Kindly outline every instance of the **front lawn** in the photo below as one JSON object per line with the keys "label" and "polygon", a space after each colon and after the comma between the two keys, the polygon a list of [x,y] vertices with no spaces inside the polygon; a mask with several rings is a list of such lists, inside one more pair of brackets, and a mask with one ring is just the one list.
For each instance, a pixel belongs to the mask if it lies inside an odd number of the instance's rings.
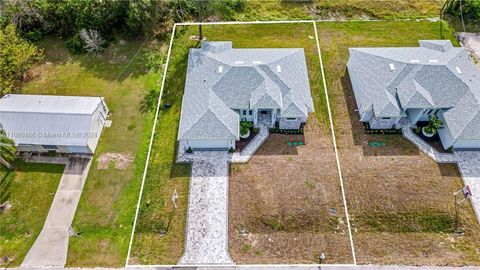
{"label": "front lawn", "polygon": [[143,110],[142,104],[157,103],[160,76],[158,72],[149,72],[145,66],[145,54],[159,47],[149,48],[149,42],[143,44],[143,40],[126,41],[122,40],[112,43],[100,57],[89,55],[71,55],[64,47],[63,40],[56,37],[47,37],[37,44],[45,51],[45,63],[34,68],[31,73],[36,78],[24,88],[24,93],[35,94],[72,95],[87,96],[104,96],[110,112],[111,127],[104,128],[93,161],[75,216],[72,226],[80,236],[70,238],[67,266],[98,266],[119,267],[124,265],[128,248],[137,199],[149,141],[153,116],[152,110]]}
{"label": "front lawn", "polygon": [[[353,228],[353,237],[358,263],[367,264],[434,265],[480,265],[480,228],[470,203],[462,204],[460,214],[462,227],[465,232],[464,237],[455,237],[453,233],[455,218],[455,211],[452,193],[464,185],[456,164],[437,164],[400,135],[380,135],[366,134],[360,122],[346,66],[349,47],[400,46],[418,46],[418,39],[439,39],[439,23],[410,21],[408,22],[352,22],[318,23],[323,60],[333,109],[335,128],[346,191],[346,195]],[[444,30],[444,35],[458,45],[452,33]],[[383,142],[384,146],[372,147],[368,142]]]}
{"label": "front lawn", "polygon": [[[18,161],[14,163],[15,170],[9,173],[4,170],[0,170],[0,179],[2,196],[6,196],[11,205],[11,208],[0,213],[0,259],[1,257],[0,266],[5,267],[14,267],[19,266],[42,229],[63,172],[64,165],[29,163]],[[7,257],[9,262],[4,262]]]}

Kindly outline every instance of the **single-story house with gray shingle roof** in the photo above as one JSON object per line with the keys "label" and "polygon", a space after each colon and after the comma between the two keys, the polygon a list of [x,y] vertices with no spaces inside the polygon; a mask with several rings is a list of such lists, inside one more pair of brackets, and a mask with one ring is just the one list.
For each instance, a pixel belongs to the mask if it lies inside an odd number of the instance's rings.
{"label": "single-story house with gray shingle roof", "polygon": [[44,95],[7,94],[0,99],[0,122],[9,137],[15,141],[18,152],[50,152],[74,154],[93,154],[96,148],[109,111],[103,97],[62,96]]}
{"label": "single-story house with gray shingle roof", "polygon": [[240,140],[240,121],[251,121],[257,127],[261,121],[271,127],[278,123],[280,129],[299,129],[302,123],[306,122],[309,113],[314,111],[310,89],[304,49],[299,48],[277,49],[232,49],[232,42],[207,42],[203,41],[200,48],[192,48],[189,52],[187,72],[181,112],[181,116],[178,137],[180,145],[185,148],[200,149],[226,149],[235,148],[235,141]]}
{"label": "single-story house with gray shingle roof", "polygon": [[419,40],[420,47],[368,48],[349,48],[350,56],[347,66],[360,116],[360,121],[369,123],[371,129],[385,129],[394,128],[402,118],[407,118],[414,127],[418,121],[428,121],[430,115],[435,114],[444,124],[439,130],[439,135],[444,148],[467,149],[475,149],[480,147],[480,74],[465,48],[453,47],[449,40]]}

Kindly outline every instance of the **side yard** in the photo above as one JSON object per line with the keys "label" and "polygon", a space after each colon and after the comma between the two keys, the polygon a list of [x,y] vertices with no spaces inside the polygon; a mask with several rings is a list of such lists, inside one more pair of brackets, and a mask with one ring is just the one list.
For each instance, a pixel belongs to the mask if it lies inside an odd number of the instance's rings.
{"label": "side yard", "polygon": [[[189,40],[185,30],[177,28],[174,44],[172,50],[166,81],[162,98],[162,102],[154,137],[137,223],[135,231],[131,254],[128,260],[128,264],[176,264],[182,255],[184,243],[188,192],[189,188],[190,165],[175,164],[176,142],[187,63],[188,48],[197,46],[198,42]],[[175,189],[178,195],[177,208],[175,208],[171,199]],[[171,106],[164,107],[165,103]]]}
{"label": "side yard", "polygon": [[[451,265],[480,265],[480,228],[470,204],[463,204],[460,213],[460,223],[466,234],[462,237],[455,237],[453,233],[455,218],[455,211],[452,193],[464,185],[457,167],[453,164],[437,164],[400,135],[367,135],[360,123],[350,82],[346,67],[349,47],[396,46],[418,46],[418,39],[439,39],[439,23],[423,22],[349,22],[347,23],[319,23],[320,40],[328,87],[333,105],[335,128],[339,149],[348,205],[354,231],[353,235],[358,263],[367,264]],[[386,144],[380,147],[369,146],[368,142],[381,142]],[[451,32],[445,35],[457,44]]]}
{"label": "side yard", "polygon": [[60,165],[29,163],[18,161],[14,164],[16,170],[6,174],[4,170],[0,170],[0,183],[3,188],[8,185],[8,189],[1,189],[5,192],[0,196],[6,196],[12,207],[0,212],[0,257],[3,259],[0,262],[0,267],[12,267],[19,266],[30,248],[39,234],[42,228],[64,169],[64,165]]}
{"label": "side yard", "polygon": [[156,103],[160,75],[145,68],[145,58],[149,50],[153,50],[148,42],[138,41],[118,41],[109,46],[101,56],[97,57],[90,55],[71,55],[64,47],[63,41],[56,37],[47,37],[39,42],[39,47],[45,50],[45,63],[32,69],[31,74],[35,79],[24,88],[24,93],[35,94],[103,96],[111,111],[112,126],[103,130],[72,226],[78,236],[70,238],[67,266],[122,266],[125,262],[138,193],[151,129],[153,112],[147,107],[150,102]]}

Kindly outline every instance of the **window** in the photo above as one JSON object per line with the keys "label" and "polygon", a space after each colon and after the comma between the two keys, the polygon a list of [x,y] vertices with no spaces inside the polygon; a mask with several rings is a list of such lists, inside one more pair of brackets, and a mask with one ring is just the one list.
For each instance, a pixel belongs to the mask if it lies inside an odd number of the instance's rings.
{"label": "window", "polygon": [[388,117],[382,117],[382,120],[390,120],[392,118]]}
{"label": "window", "polygon": [[53,145],[42,145],[42,147],[46,150],[57,150],[58,148],[57,146]]}
{"label": "window", "polygon": [[296,120],[296,118],[288,118],[285,120],[292,121]]}
{"label": "window", "polygon": [[249,115],[252,115],[253,113],[253,111],[251,110],[249,110]]}
{"label": "window", "polygon": [[242,113],[242,115],[247,115],[247,111],[245,110],[243,110]]}

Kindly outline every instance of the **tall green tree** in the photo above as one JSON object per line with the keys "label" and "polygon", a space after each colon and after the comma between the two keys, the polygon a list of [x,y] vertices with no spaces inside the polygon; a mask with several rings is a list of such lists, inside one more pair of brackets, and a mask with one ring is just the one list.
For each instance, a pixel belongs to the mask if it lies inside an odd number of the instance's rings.
{"label": "tall green tree", "polygon": [[13,24],[9,24],[4,30],[0,29],[0,95],[1,95],[13,92],[19,89],[23,82],[26,73],[34,63],[42,59],[42,53],[33,45],[21,37],[17,32]]}
{"label": "tall green tree", "polygon": [[11,163],[12,162],[14,161],[15,157],[16,150],[15,143],[12,139],[8,138],[7,134],[3,128],[3,127],[0,123],[0,164],[10,169],[12,168]]}

